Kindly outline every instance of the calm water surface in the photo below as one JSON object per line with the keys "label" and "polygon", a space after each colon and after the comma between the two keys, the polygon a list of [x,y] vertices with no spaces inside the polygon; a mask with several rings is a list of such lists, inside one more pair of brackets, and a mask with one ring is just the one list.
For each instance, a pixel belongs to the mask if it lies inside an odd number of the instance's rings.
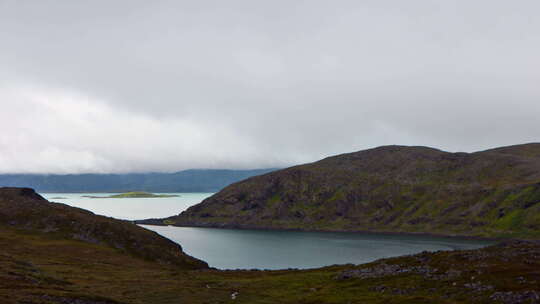
{"label": "calm water surface", "polygon": [[[141,225],[182,245],[185,252],[207,262],[213,267],[224,269],[250,268],[269,269],[298,268],[312,268],[335,264],[352,263],[356,264],[369,262],[382,258],[417,253],[425,250],[429,251],[478,248],[491,244],[491,242],[475,240],[441,238],[424,236],[404,236],[351,233],[301,232],[221,229]],[[124,219],[138,219],[170,216],[178,213],[208,197],[212,193],[176,193],[181,197],[167,198],[134,198],[112,199],[95,199],[80,197],[84,195],[106,196],[102,194],[91,193],[87,194],[46,193],[42,195],[47,199],[86,209],[98,214]],[[63,197],[66,199],[52,199],[56,197]]]}
{"label": "calm water surface", "polygon": [[187,253],[208,262],[211,266],[222,269],[252,268],[267,269],[300,268],[311,268],[337,264],[353,263],[357,264],[369,262],[382,258],[417,253],[425,250],[429,251],[479,248],[491,243],[482,241],[472,240],[440,238],[421,236],[404,236],[351,233],[268,231],[202,228],[149,226],[144,227],[155,231],[181,244]]}
{"label": "calm water surface", "polygon": [[160,198],[87,198],[82,196],[108,196],[120,193],[40,193],[43,197],[52,202],[58,202],[92,211],[97,214],[113,217],[120,219],[133,220],[139,219],[168,217],[177,214],[191,206],[200,202],[204,199],[212,195],[214,193],[155,193],[158,194],[173,194],[178,195],[180,197]]}

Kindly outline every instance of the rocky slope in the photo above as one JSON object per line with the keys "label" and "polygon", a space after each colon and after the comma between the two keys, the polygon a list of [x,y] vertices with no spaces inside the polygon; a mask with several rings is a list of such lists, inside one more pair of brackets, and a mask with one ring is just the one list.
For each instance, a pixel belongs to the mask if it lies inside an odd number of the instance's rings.
{"label": "rocky slope", "polygon": [[102,244],[122,252],[128,253],[148,260],[177,265],[184,269],[199,269],[208,267],[206,263],[191,257],[183,253],[179,245],[153,232],[128,222],[96,215],[88,211],[57,203],[50,203],[30,188],[0,188],[0,227],[43,233],[50,237],[61,239],[72,239],[94,244]]}
{"label": "rocky slope", "polygon": [[297,166],[250,178],[231,185],[209,198],[176,216],[164,219],[143,221],[149,224],[169,224],[181,226],[282,229],[427,233],[468,236],[540,238],[540,144],[525,144],[472,153],[450,153],[427,147],[388,146],[330,157],[314,163]]}
{"label": "rocky slope", "polygon": [[107,247],[71,240],[46,238],[43,234],[17,232],[9,229],[0,229],[0,304],[108,304],[131,303],[135,304],[220,303],[272,304],[276,303],[331,304],[346,303],[357,304],[376,303],[380,304],[431,303],[444,304],[467,303],[540,303],[540,244],[536,242],[510,242],[477,250],[428,252],[407,256],[385,259],[362,265],[336,265],[317,269],[303,270],[256,271],[185,270],[166,264],[143,260]]}

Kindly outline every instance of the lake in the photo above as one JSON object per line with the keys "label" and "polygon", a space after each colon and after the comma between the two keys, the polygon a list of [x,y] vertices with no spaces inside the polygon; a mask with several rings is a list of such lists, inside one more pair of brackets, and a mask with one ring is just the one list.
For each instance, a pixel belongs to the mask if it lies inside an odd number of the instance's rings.
{"label": "lake", "polygon": [[[428,251],[481,248],[493,242],[477,240],[423,236],[366,234],[358,233],[271,231],[158,226],[140,225],[162,235],[182,245],[184,252],[208,262],[210,266],[222,269],[249,269],[254,268],[263,269],[312,268],[336,264],[352,263],[357,264],[370,262],[382,258]],[[44,193],[44,197],[51,201],[59,202],[89,210],[97,214],[132,220],[137,219],[166,217],[177,214],[211,195],[211,193],[174,193],[181,197],[161,198],[145,198],[97,199],[81,197],[85,195],[105,196],[111,194],[87,193]]]}

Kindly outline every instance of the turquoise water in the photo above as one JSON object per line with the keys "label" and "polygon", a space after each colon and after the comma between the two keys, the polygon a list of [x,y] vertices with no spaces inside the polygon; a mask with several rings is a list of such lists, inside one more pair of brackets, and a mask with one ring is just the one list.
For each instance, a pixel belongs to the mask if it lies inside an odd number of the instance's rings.
{"label": "turquoise water", "polygon": [[[369,262],[382,258],[429,251],[479,248],[491,244],[491,242],[475,240],[421,236],[389,235],[350,233],[301,232],[221,229],[140,225],[162,235],[180,244],[186,253],[208,262],[210,266],[222,269],[252,269],[312,268],[336,264],[352,263],[357,264]],[[51,193],[42,195],[47,199],[86,209],[98,214],[124,219],[135,219],[167,217],[178,213],[208,197],[212,193],[176,193],[181,197],[165,198],[134,198],[112,199],[95,199],[80,197],[84,195],[104,196],[103,194],[89,193],[79,194]],[[51,199],[55,197],[63,197],[66,199]]]}
{"label": "turquoise water", "polygon": [[120,219],[133,220],[151,218],[161,218],[175,215],[191,206],[200,202],[207,197],[214,193],[156,193],[159,194],[172,194],[179,195],[179,197],[163,198],[88,198],[83,196],[87,195],[92,196],[107,196],[119,193],[39,193],[49,201],[62,203],[92,211],[97,214],[113,217]]}

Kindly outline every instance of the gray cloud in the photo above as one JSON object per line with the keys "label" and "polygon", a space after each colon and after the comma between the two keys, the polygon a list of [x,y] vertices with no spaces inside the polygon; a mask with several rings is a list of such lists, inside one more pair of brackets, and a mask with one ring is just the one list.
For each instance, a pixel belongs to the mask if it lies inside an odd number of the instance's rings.
{"label": "gray cloud", "polygon": [[503,145],[540,140],[540,86],[540,21],[536,16],[540,6],[536,1],[336,1],[9,1],[0,1],[0,128],[0,172],[94,172],[173,171],[192,167],[235,168],[282,166],[315,160],[324,156],[388,144],[428,145],[451,151],[471,151]]}

